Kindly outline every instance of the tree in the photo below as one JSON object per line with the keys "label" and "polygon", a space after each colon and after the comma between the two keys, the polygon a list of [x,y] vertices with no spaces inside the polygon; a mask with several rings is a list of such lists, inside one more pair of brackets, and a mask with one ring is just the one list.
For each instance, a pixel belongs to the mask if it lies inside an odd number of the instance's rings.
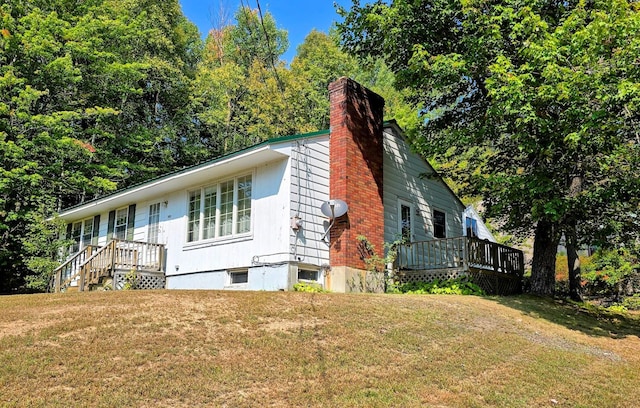
{"label": "tree", "polygon": [[88,2],[6,0],[0,7],[0,149],[2,160],[0,179],[0,293],[23,286],[39,263],[37,258],[51,256],[47,242],[48,227],[40,224],[62,208],[137,182],[180,165],[193,163],[186,153],[198,135],[188,114],[189,90],[200,48],[197,30],[181,13],[178,2],[96,0]]}
{"label": "tree", "polygon": [[332,31],[329,35],[313,30],[298,48],[296,56],[291,64],[291,70],[297,82],[304,83],[304,94],[301,100],[305,100],[304,109],[305,120],[317,129],[326,129],[329,125],[329,104],[328,87],[330,83],[343,76],[350,77],[371,89],[385,98],[385,117],[395,119],[408,132],[412,134],[417,127],[418,120],[417,109],[407,102],[405,94],[394,87],[395,76],[381,58],[369,58],[364,61],[360,61],[340,49],[338,32]]}
{"label": "tree", "polygon": [[[235,25],[229,25],[224,21],[222,26],[216,27],[210,31],[206,41],[203,58],[198,67],[193,97],[197,107],[196,116],[205,133],[210,136],[218,154],[230,152],[265,140],[286,130],[287,118],[280,109],[292,105],[291,101],[287,103],[283,102],[287,92],[286,69],[279,59],[288,46],[286,30],[278,29],[275,21],[270,13],[262,14],[261,10],[242,6],[235,13]],[[265,119],[271,120],[271,124],[267,125]],[[273,119],[278,119],[278,124],[273,123]]]}
{"label": "tree", "polygon": [[[634,129],[638,119],[638,68],[632,56],[637,55],[639,22],[637,4],[624,1],[563,2],[549,1],[520,1],[414,2],[397,0],[387,4],[381,2],[361,7],[355,2],[341,27],[343,42],[348,49],[361,56],[383,56],[397,75],[399,86],[411,89],[411,99],[424,105],[424,125],[418,143],[423,152],[435,152],[445,158],[458,158],[456,163],[445,168],[472,192],[482,194],[489,215],[501,217],[504,227],[522,236],[534,233],[532,289],[536,294],[549,295],[554,291],[556,250],[561,234],[565,234],[570,250],[570,262],[578,258],[572,252],[583,242],[610,242],[612,234],[621,239],[620,229],[629,229],[631,216],[638,213],[637,190],[638,140]],[[573,297],[579,298],[577,269],[575,262],[570,266]]]}

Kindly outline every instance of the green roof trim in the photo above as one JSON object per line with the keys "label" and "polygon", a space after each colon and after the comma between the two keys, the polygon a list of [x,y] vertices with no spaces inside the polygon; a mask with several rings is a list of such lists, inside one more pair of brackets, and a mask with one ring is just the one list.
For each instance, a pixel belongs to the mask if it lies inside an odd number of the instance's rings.
{"label": "green roof trim", "polygon": [[323,135],[331,133],[329,129],[325,129],[317,131],[300,134],[288,135],[269,139],[245,148],[210,159],[201,163],[186,167],[148,179],[148,180],[134,184],[125,188],[119,189],[91,200],[65,208],[60,212],[63,213],[78,208],[133,189],[159,180],[195,170],[199,168],[205,167],[220,161],[225,160],[262,147],[291,141],[300,140]]}

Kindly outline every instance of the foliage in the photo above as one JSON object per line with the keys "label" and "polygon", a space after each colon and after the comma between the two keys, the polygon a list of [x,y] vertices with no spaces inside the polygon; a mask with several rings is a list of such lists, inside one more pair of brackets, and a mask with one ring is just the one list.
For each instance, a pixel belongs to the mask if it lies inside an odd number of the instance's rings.
{"label": "foliage", "polygon": [[623,300],[622,305],[622,306],[628,310],[631,310],[636,311],[640,310],[640,294],[634,294],[633,296],[627,297]]}
{"label": "foliage", "polygon": [[329,291],[324,289],[320,284],[312,282],[297,282],[297,283],[293,285],[294,291],[298,292],[319,293],[328,293]]}
{"label": "foliage", "polygon": [[137,288],[138,282],[138,276],[137,271],[133,269],[131,270],[125,274],[124,279],[124,284],[122,290],[133,290]]}
{"label": "foliage", "polygon": [[628,312],[628,311],[627,307],[623,304],[615,304],[610,306],[606,309],[609,310],[611,312],[619,314],[624,314]]}
{"label": "foliage", "polygon": [[[372,281],[376,283],[381,282],[383,291],[388,291],[390,281],[393,280],[393,276],[389,276],[388,266],[394,263],[397,257],[397,247],[405,242],[405,238],[400,236],[392,243],[384,242],[384,256],[380,255],[373,244],[363,235],[356,236],[358,243],[358,249],[361,259],[364,261],[368,271],[372,274]],[[377,288],[378,284],[373,285]]]}
{"label": "foliage", "polygon": [[393,293],[416,294],[443,294],[484,296],[485,292],[476,284],[472,282],[466,277],[456,278],[457,279],[441,280],[437,279],[431,282],[411,282],[395,286]]}
{"label": "foliage", "polygon": [[61,0],[28,2],[9,0],[0,4],[0,150],[2,165],[0,172],[0,293],[26,286],[41,288],[52,252],[49,235],[55,228],[39,225],[60,209],[135,183],[203,157],[188,152],[199,149],[194,124],[188,114],[189,86],[199,54],[199,39],[197,30],[182,14],[177,0],[158,2],[127,2],[104,0],[77,3]]}
{"label": "foliage", "polygon": [[625,279],[638,270],[639,266],[637,256],[627,249],[603,249],[596,252],[592,258],[592,262],[584,266],[582,277],[586,293],[594,296],[615,297],[620,296],[620,286]]}
{"label": "foliage", "polygon": [[623,0],[586,2],[576,1],[561,2],[541,0],[494,2],[483,0],[452,2],[394,0],[361,6],[355,1],[340,27],[342,42],[350,52],[363,57],[383,57],[396,75],[396,84],[407,91],[416,106],[423,106],[421,136],[414,140],[419,151],[441,161],[439,172],[456,180],[466,194],[482,196],[489,217],[499,219],[505,229],[520,236],[535,235],[532,286],[537,294],[552,294],[554,285],[555,248],[563,232],[573,248],[582,243],[606,244],[633,241],[640,230],[637,224],[640,148],[636,134],[640,96],[640,73],[636,58],[639,50],[640,16],[637,3]]}

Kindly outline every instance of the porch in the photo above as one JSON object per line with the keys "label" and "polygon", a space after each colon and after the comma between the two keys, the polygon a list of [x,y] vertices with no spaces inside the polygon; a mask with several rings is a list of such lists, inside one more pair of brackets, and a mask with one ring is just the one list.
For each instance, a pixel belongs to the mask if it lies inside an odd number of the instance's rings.
{"label": "porch", "polygon": [[396,278],[400,283],[453,279],[464,276],[468,276],[488,294],[496,294],[503,295],[519,293],[521,289],[521,283],[524,272],[524,257],[522,251],[507,246],[484,240],[461,236],[463,237],[450,238],[416,242],[398,246],[394,270]]}
{"label": "porch", "polygon": [[128,284],[141,289],[157,289],[165,287],[165,246],[161,244],[113,239],[104,246],[89,245],[74,254],[58,267],[54,271],[49,284],[49,292],[63,292],[74,288],[80,291],[86,291],[103,284],[111,278],[111,288],[115,290],[122,289]]}

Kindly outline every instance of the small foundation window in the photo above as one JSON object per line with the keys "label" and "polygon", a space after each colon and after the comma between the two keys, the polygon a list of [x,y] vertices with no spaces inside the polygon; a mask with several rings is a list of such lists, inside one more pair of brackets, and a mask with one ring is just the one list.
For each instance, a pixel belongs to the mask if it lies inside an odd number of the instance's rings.
{"label": "small foundation window", "polygon": [[298,280],[301,281],[315,281],[317,282],[319,277],[319,273],[318,271],[310,270],[304,270],[300,269],[302,270],[298,270]]}
{"label": "small foundation window", "polygon": [[233,272],[229,272],[230,284],[234,285],[235,284],[239,284],[248,283],[248,271],[237,271]]}

